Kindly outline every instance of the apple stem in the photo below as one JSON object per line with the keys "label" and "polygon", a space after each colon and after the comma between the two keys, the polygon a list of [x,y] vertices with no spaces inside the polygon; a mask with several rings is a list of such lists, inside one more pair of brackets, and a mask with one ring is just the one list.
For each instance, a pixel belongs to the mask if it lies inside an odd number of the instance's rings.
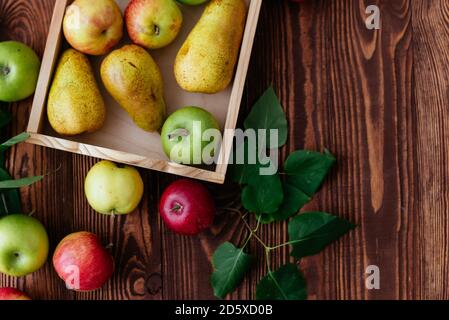
{"label": "apple stem", "polygon": [[36,211],[35,207],[28,215],[29,216],[33,216]]}
{"label": "apple stem", "polygon": [[154,27],[154,32],[156,36],[157,34],[157,37],[160,33],[160,29],[159,26],[155,24]]}
{"label": "apple stem", "polygon": [[171,210],[173,212],[177,212],[183,208],[182,205],[181,205],[177,203],[176,203]]}
{"label": "apple stem", "polygon": [[171,141],[178,139],[180,137],[187,137],[190,133],[187,129],[183,128],[180,128],[176,129],[168,134],[168,139]]}
{"label": "apple stem", "polygon": [[0,66],[0,73],[1,73],[5,76],[9,74],[10,72],[10,68],[6,66]]}

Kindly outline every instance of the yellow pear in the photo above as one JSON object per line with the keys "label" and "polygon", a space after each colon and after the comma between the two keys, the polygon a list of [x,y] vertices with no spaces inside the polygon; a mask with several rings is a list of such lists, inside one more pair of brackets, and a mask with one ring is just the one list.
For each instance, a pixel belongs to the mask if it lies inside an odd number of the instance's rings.
{"label": "yellow pear", "polygon": [[209,93],[216,93],[226,88],[231,83],[240,48],[245,24],[247,10],[244,0],[212,0],[207,6],[202,16],[187,38],[176,57],[174,71],[177,82],[183,89],[190,92]]}
{"label": "yellow pear", "polygon": [[144,49],[136,45],[126,45],[110,53],[104,60],[101,66],[101,78],[107,90],[123,109],[125,109],[137,126],[146,131],[153,132],[158,131],[161,127],[164,120],[166,107],[163,96],[163,82],[161,73],[157,65],[149,53]]}
{"label": "yellow pear", "polygon": [[103,126],[105,120],[106,110],[104,102],[94,76],[92,68],[89,61],[85,55],[73,49],[69,49],[62,54],[58,64],[53,82],[48,96],[47,113],[49,121],[54,130],[62,135],[75,135],[87,132],[92,132],[97,130]]}

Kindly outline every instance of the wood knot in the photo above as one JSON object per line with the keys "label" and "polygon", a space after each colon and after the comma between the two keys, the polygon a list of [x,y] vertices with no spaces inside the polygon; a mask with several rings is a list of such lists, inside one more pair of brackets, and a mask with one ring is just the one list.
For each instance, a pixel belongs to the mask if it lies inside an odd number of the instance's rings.
{"label": "wood knot", "polygon": [[154,295],[158,294],[161,290],[162,288],[162,279],[161,274],[157,273],[153,273],[149,275],[146,281],[146,287],[149,294]]}

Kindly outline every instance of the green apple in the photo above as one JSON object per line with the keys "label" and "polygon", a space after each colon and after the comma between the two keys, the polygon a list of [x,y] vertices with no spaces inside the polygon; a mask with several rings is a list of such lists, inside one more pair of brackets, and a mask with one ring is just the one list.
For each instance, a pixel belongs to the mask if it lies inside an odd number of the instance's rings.
{"label": "green apple", "polygon": [[193,164],[197,165],[204,164],[211,164],[221,142],[221,136],[220,127],[216,119],[207,111],[201,108],[191,106],[182,108],[178,110],[169,116],[163,126],[161,134],[161,141],[164,151],[171,161],[184,164]]}
{"label": "green apple", "polygon": [[45,264],[48,255],[49,247],[49,240],[45,229],[41,223],[35,218],[22,214],[13,214],[0,218],[0,272],[4,273],[11,276],[23,276],[34,272],[40,268]]}
{"label": "green apple", "polygon": [[144,187],[142,179],[138,171],[134,168],[130,166],[119,166],[109,161],[104,161],[99,162],[92,167],[88,173],[85,180],[85,194],[89,203],[93,209],[102,214],[127,214],[133,211],[138,205],[142,197]]}
{"label": "green apple", "polygon": [[0,42],[0,101],[9,102],[15,102],[26,98],[33,94],[35,90],[38,78],[40,66],[40,62],[38,57],[32,49],[21,43],[13,41],[7,41],[5,42]]}
{"label": "green apple", "polygon": [[210,0],[176,0],[179,2],[183,4],[190,5],[199,5],[204,3]]}

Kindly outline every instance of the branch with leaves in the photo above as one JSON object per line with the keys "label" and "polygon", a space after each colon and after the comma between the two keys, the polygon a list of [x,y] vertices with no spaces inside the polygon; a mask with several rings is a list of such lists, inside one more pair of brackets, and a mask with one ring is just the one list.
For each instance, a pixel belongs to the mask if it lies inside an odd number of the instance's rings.
{"label": "branch with leaves", "polygon": [[[323,153],[304,150],[299,150],[290,154],[284,163],[282,177],[279,171],[271,175],[261,175],[259,170],[271,164],[261,164],[259,160],[254,163],[235,164],[230,167],[230,175],[233,180],[242,186],[241,202],[244,208],[257,217],[257,225],[253,230],[245,219],[247,215],[241,215],[242,221],[248,229],[249,234],[240,249],[227,241],[217,248],[212,259],[214,271],[211,277],[211,283],[216,297],[222,298],[235,290],[251,267],[255,259],[245,250],[251,239],[255,239],[264,249],[268,273],[259,282],[256,289],[256,298],[263,300],[299,300],[307,298],[306,282],[296,264],[288,263],[275,270],[271,270],[270,257],[273,251],[287,246],[291,247],[291,256],[297,261],[301,258],[319,253],[328,245],[355,227],[352,223],[333,215],[323,212],[305,212],[298,215],[301,208],[311,200],[320,187],[329,171],[336,161],[335,157],[327,150]],[[288,129],[286,117],[275,91],[270,87],[255,104],[244,123],[245,129],[278,130],[278,141],[268,141],[268,148],[279,148],[286,144]],[[264,243],[258,234],[260,225],[279,222],[289,220],[288,225],[289,242],[271,246]],[[249,152],[256,152],[259,156],[261,150],[257,149],[259,144],[245,142],[235,149],[244,153],[247,160]]]}

